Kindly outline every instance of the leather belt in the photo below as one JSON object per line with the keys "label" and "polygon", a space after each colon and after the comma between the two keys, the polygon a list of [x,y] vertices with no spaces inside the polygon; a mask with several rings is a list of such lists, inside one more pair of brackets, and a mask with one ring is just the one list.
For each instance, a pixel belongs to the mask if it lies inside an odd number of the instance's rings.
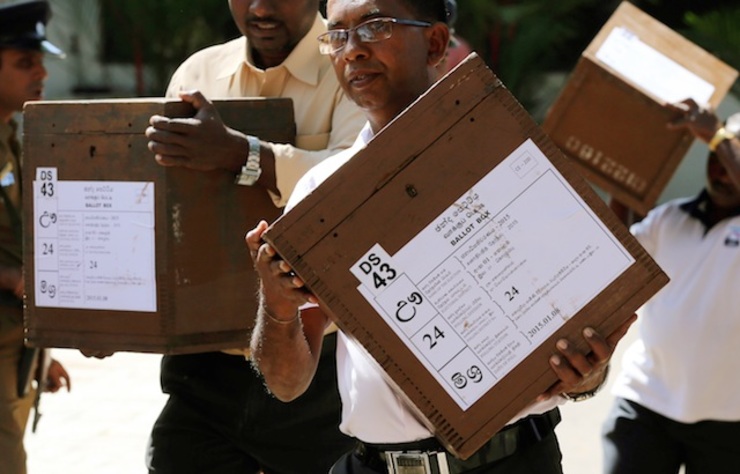
{"label": "leather belt", "polygon": [[[414,442],[398,444],[372,444],[359,442],[355,450],[356,456],[367,466],[379,471],[394,474],[454,474],[455,470],[450,470],[446,449],[434,438],[430,438]],[[551,434],[561,419],[557,408],[540,415],[530,415],[502,429],[485,445],[464,462],[466,470],[498,461],[513,454],[518,450],[532,446]]]}

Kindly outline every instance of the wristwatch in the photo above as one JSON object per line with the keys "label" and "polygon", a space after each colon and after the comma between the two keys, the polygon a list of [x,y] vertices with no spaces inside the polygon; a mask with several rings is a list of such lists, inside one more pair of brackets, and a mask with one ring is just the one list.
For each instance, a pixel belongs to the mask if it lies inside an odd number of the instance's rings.
{"label": "wristwatch", "polygon": [[720,127],[716,132],[712,139],[709,141],[708,147],[711,152],[715,152],[720,143],[726,140],[732,140],[736,136],[724,127]]}
{"label": "wristwatch", "polygon": [[236,177],[235,183],[239,185],[252,186],[258,181],[262,171],[260,164],[260,142],[258,138],[247,134],[247,138],[249,145],[249,150],[246,163],[242,167],[240,172]]}

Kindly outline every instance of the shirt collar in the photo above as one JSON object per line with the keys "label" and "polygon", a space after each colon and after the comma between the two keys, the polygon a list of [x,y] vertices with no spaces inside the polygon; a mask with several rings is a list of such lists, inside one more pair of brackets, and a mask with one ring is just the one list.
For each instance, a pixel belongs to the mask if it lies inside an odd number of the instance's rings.
{"label": "shirt collar", "polygon": [[[279,67],[285,67],[291,75],[301,81],[314,86],[319,83],[322,61],[317,61],[319,54],[317,37],[327,31],[326,22],[317,11],[315,20],[310,30],[299,42],[283,63]],[[248,68],[258,69],[253,62],[246,37],[242,37],[240,43],[239,54],[233,54],[225,63],[218,75],[219,79],[236,75],[245,64]]]}
{"label": "shirt collar", "polygon": [[[711,204],[707,190],[703,189],[697,197],[680,205],[681,209],[692,217],[700,221],[704,226],[707,232],[711,227],[708,216],[708,208]],[[727,217],[735,217],[740,215],[740,207],[738,207]]]}
{"label": "shirt collar", "polygon": [[355,146],[359,145],[363,146],[367,145],[374,136],[373,131],[369,122],[366,123],[361,130],[356,140]]}

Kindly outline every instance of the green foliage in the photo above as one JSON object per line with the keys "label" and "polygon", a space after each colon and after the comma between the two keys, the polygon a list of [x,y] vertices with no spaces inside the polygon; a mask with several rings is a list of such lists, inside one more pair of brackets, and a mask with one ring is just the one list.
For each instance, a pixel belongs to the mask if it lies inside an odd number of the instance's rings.
{"label": "green foliage", "polygon": [[[513,0],[505,1],[477,0],[459,0],[459,19],[456,29],[486,61],[512,92],[526,107],[530,107],[539,93],[545,75],[552,71],[570,70],[591,38],[607,18],[618,2],[613,0],[562,0],[555,2],[548,0]],[[601,18],[594,18],[594,12],[600,12]]]}
{"label": "green foliage", "polygon": [[222,42],[239,35],[225,0],[199,0],[195,2],[179,0],[128,0],[124,2],[116,0],[103,0],[102,7],[104,42],[104,60],[108,62],[123,62],[146,65],[154,72],[154,84],[147,84],[145,94],[162,94],[175,67],[191,53],[206,46]]}
{"label": "green foliage", "polygon": [[[536,114],[536,106],[555,98],[546,96],[544,78],[555,71],[566,75],[572,70],[581,54],[621,2],[616,0],[458,0],[459,15],[456,29],[484,59],[525,107]],[[736,68],[740,68],[740,6],[721,0],[632,0],[636,6]],[[740,94],[740,85],[736,83],[735,92]]]}
{"label": "green foliage", "polygon": [[[622,0],[458,0],[457,32],[467,40],[527,108],[541,100],[544,78],[551,72],[570,72],[583,51]],[[231,16],[226,0],[125,0],[101,0],[103,21],[104,43],[103,60],[109,62],[121,62],[145,65],[154,72],[154,83],[146,84],[145,93],[158,95],[162,93],[174,68],[191,53],[208,45],[219,43],[239,35]],[[637,6],[735,67],[740,69],[740,7],[721,0],[633,0]],[[736,84],[735,92],[740,93],[740,85]]]}
{"label": "green foliage", "polygon": [[[708,12],[702,15],[691,12],[686,12],[684,20],[688,27],[680,32],[686,37],[718,57],[734,68],[740,70],[740,6],[732,6]],[[732,91],[735,95],[740,95],[740,81],[736,81]]]}

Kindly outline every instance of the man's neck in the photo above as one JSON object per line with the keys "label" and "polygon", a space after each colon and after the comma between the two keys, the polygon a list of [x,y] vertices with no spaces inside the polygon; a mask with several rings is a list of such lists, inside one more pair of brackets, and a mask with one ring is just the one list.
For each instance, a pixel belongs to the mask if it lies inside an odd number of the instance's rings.
{"label": "man's neck", "polygon": [[283,53],[275,55],[264,55],[257,51],[253,49],[251,51],[251,56],[255,66],[262,70],[267,69],[272,67],[276,67],[280,65],[286,60],[290,53]]}
{"label": "man's neck", "polygon": [[407,105],[398,110],[392,111],[379,109],[373,110],[366,110],[366,116],[374,133],[377,133],[405,111],[412,103],[429,90],[435,82],[430,80],[427,88],[421,91],[414,97],[409,99]]}
{"label": "man's neck", "polygon": [[710,227],[715,225],[725,219],[731,217],[738,215],[738,207],[723,207],[718,205],[710,198],[707,202],[707,220]]}

